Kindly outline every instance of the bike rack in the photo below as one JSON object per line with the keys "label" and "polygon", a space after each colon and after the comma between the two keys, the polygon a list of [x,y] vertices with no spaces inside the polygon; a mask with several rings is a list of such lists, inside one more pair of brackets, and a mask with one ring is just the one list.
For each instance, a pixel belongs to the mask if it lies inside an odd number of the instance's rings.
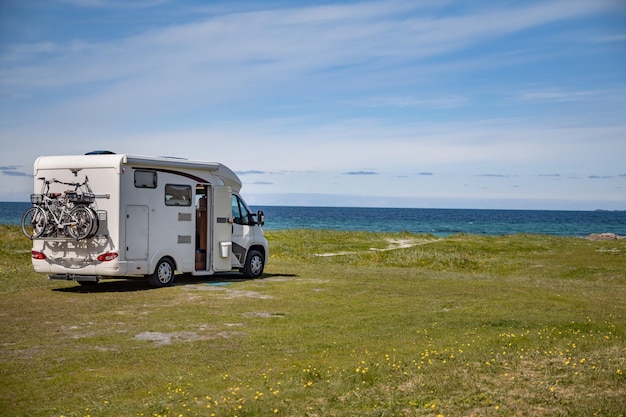
{"label": "bike rack", "polygon": [[78,243],[78,240],[70,237],[40,237],[36,238],[31,238],[31,240],[51,241],[77,241]]}
{"label": "bike rack", "polygon": [[[59,181],[55,179],[47,180],[43,177],[37,178],[44,181],[41,193],[34,193],[30,195],[31,203],[39,208],[35,211],[43,210],[46,221],[43,231],[44,236],[33,237],[27,230],[24,223],[27,212],[34,209],[29,208],[22,218],[22,230],[26,236],[33,240],[60,242],[82,241],[89,238],[105,238],[109,236],[108,227],[108,217],[106,211],[97,209],[91,206],[97,198],[110,199],[110,194],[94,194],[87,183],[88,179],[85,175],[85,183],[70,183]],[[91,230],[86,233],[77,234],[67,230],[66,226],[70,224],[63,220],[67,213],[71,214],[79,208],[89,211]],[[61,193],[49,193],[50,186],[52,182],[74,187],[74,190],[67,190]],[[59,230],[51,230],[46,235],[45,231],[55,224]],[[38,220],[37,228],[42,227]],[[76,220],[77,225],[81,220]],[[52,218],[48,218],[51,213]],[[85,225],[81,222],[81,227]]]}

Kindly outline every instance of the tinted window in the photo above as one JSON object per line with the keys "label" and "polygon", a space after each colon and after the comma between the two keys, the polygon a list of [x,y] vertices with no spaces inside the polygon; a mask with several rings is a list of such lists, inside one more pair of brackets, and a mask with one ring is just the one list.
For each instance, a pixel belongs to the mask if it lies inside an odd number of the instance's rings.
{"label": "tinted window", "polygon": [[240,224],[249,224],[249,212],[247,208],[239,198],[235,194],[232,197],[232,216],[235,223]]}
{"label": "tinted window", "polygon": [[165,184],[165,204],[169,206],[191,206],[192,196],[192,189],[190,185],[185,185]]}
{"label": "tinted window", "polygon": [[156,188],[157,184],[157,175],[156,171],[146,170],[135,170],[134,177],[134,184],[136,188]]}

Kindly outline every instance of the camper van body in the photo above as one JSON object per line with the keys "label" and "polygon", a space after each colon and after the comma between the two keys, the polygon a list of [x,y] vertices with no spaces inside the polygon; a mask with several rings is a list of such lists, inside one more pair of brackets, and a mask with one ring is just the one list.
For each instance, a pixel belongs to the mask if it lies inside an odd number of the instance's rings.
{"label": "camper van body", "polygon": [[34,164],[34,180],[35,194],[41,189],[43,178],[57,181],[50,183],[50,192],[63,193],[68,191],[66,183],[87,181],[96,199],[90,206],[97,214],[97,229],[91,237],[81,240],[73,239],[66,236],[33,238],[32,261],[35,271],[48,274],[51,279],[72,279],[82,283],[98,282],[102,278],[145,276],[156,286],[172,284],[174,271],[196,275],[210,275],[220,272],[238,270],[251,277],[260,276],[268,257],[268,245],[262,230],[262,212],[252,214],[239,194],[242,184],[234,172],[222,164],[192,161],[175,158],[136,156],[121,154],[89,154],[68,156],[46,156],[38,158]]}

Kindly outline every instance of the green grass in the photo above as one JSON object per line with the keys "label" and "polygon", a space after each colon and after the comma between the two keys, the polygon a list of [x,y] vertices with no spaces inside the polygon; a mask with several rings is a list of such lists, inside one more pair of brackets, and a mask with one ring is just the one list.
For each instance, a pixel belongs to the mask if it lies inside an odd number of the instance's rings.
{"label": "green grass", "polygon": [[458,235],[442,239],[428,235],[339,232],[298,230],[268,232],[272,255],[263,280],[244,280],[236,274],[207,279],[179,275],[177,286],[153,290],[141,281],[109,280],[89,289],[70,282],[51,281],[31,270],[28,242],[15,227],[0,226],[0,415],[31,416],[405,416],[626,416],[626,240],[594,242],[585,239],[528,235],[493,237]]}

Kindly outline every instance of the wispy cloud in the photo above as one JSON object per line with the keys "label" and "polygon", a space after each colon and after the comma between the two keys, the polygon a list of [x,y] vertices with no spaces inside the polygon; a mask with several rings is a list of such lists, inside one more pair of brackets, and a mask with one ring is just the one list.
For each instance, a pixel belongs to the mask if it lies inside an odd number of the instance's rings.
{"label": "wispy cloud", "polygon": [[10,165],[12,166],[0,166],[0,171],[3,175],[17,177],[31,177],[34,175],[21,171],[19,171],[20,166],[14,165]]}
{"label": "wispy cloud", "polygon": [[618,101],[622,102],[626,101],[625,97],[626,89],[622,87],[617,88],[576,91],[550,89],[530,91],[520,92],[519,99],[523,101],[530,102],[561,103],[570,102],[593,101],[613,102]]}
{"label": "wispy cloud", "polygon": [[399,108],[414,107],[418,107],[438,109],[455,108],[463,106],[469,102],[469,98],[463,96],[453,95],[451,96],[445,96],[434,98],[424,98],[424,99],[408,96],[371,97],[358,100],[346,101],[347,104],[356,106],[376,108],[381,107],[395,107]]}
{"label": "wispy cloud", "polygon": [[264,174],[268,173],[266,171],[254,170],[247,170],[245,171],[235,171],[236,174],[241,176],[250,175]]}
{"label": "wispy cloud", "polygon": [[352,171],[344,172],[343,175],[353,175],[357,176],[360,175],[379,175],[379,173],[374,171],[367,171],[363,170],[361,171]]}
{"label": "wispy cloud", "polygon": [[[539,173],[563,172],[562,186],[573,172],[581,178],[577,185],[601,188],[587,177],[596,172],[617,175],[623,165],[626,97],[626,86],[616,53],[622,41],[615,10],[624,10],[619,1],[564,0],[492,2],[385,0],[339,2],[287,1],[217,2],[142,0],[62,0],[21,13],[7,17],[12,27],[0,50],[0,142],[13,144],[2,151],[2,163],[27,165],[40,154],[77,153],[76,143],[104,143],[115,152],[171,154],[173,144],[180,156],[222,161],[259,189],[275,180],[273,187],[298,190],[316,184],[316,193],[332,184],[339,194],[368,182],[366,192],[408,193],[432,185],[435,193],[454,193],[454,180],[488,183],[491,191],[511,183],[504,174],[516,171],[518,186],[539,191],[517,178],[542,183]],[[31,187],[27,178],[19,179],[21,168],[2,170],[1,192],[22,182]],[[599,46],[592,38],[605,35],[605,43]],[[493,178],[476,179],[476,172]],[[558,181],[543,179],[553,187]],[[38,30],[24,35],[30,26]]]}
{"label": "wispy cloud", "polygon": [[589,102],[622,103],[626,103],[626,87],[623,85],[618,85],[611,88],[601,88],[584,90],[551,88],[536,89],[523,91],[517,94],[517,99],[523,102],[535,103],[566,103]]}
{"label": "wispy cloud", "polygon": [[[2,70],[2,89],[57,88],[74,85],[92,85],[96,94],[101,88],[96,83],[107,82],[107,93],[97,99],[121,103],[120,96],[141,98],[147,102],[162,101],[194,93],[206,97],[226,97],[225,91],[241,93],[255,86],[259,88],[275,82],[289,82],[296,75],[323,76],[326,80],[344,73],[343,69],[358,64],[361,81],[367,81],[372,72],[384,71],[391,64],[409,63],[427,57],[442,56],[488,39],[524,30],[551,22],[569,19],[608,9],[606,2],[560,1],[531,4],[506,9],[478,7],[463,14],[440,16],[421,14],[421,3],[401,1],[357,3],[353,4],[281,8],[226,14],[150,31],[111,42],[93,42],[78,39],[82,48],[75,48],[76,42],[47,42],[42,54],[54,49],[55,54],[36,66],[22,61]],[[452,96],[444,99],[387,99],[396,105],[422,104],[460,105],[464,98]],[[119,2],[96,0],[73,0],[86,6],[101,6],[123,4]],[[37,51],[31,44],[9,46],[14,53],[30,50],[30,57]],[[345,81],[355,82],[355,71]],[[135,109],[137,99],[129,104]]]}
{"label": "wispy cloud", "polygon": [[622,42],[626,42],[626,33],[620,33],[622,34],[618,34],[607,36],[595,37],[594,36],[593,41],[600,43],[605,43]]}
{"label": "wispy cloud", "polygon": [[171,2],[171,0],[136,0],[131,2],[123,0],[59,0],[60,2],[79,7],[94,8],[105,8],[128,9],[132,9],[152,7],[166,3]]}
{"label": "wispy cloud", "polygon": [[595,97],[599,94],[594,91],[551,91],[548,90],[544,91],[539,91],[525,92],[520,95],[521,100],[528,101],[557,102],[579,101]]}

